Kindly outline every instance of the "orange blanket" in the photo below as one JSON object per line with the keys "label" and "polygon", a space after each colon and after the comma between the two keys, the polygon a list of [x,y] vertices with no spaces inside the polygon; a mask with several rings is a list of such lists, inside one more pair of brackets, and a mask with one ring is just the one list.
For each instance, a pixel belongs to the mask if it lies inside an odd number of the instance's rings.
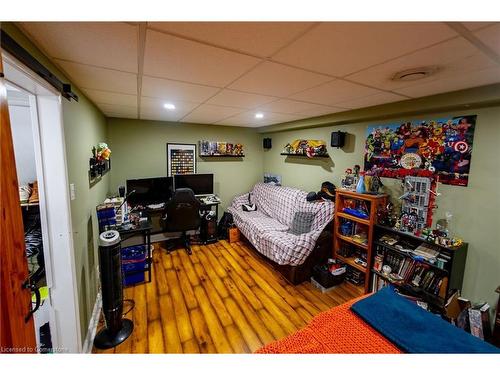
{"label": "orange blanket", "polygon": [[320,353],[402,353],[399,349],[350,310],[350,306],[362,297],[321,313],[312,319],[310,323],[304,328],[284,338],[266,345],[256,352],[262,354],[272,354],[287,353],[292,354],[305,353],[309,354]]}

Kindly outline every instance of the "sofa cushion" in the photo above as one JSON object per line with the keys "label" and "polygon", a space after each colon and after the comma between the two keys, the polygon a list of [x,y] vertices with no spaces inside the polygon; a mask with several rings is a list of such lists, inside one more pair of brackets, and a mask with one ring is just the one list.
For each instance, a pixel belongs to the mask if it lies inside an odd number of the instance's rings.
{"label": "sofa cushion", "polygon": [[314,247],[316,240],[319,236],[320,232],[316,233],[312,232],[305,234],[297,235],[287,232],[269,231],[264,233],[258,238],[258,242],[256,248],[264,255],[280,265],[288,265],[295,266],[303,263]]}
{"label": "sofa cushion", "polygon": [[313,212],[308,212],[298,211],[300,212],[295,212],[295,214],[289,230],[289,233],[297,235],[310,232],[311,230],[312,224],[315,216]]}
{"label": "sofa cushion", "polygon": [[245,236],[248,239],[253,243],[256,244],[264,232],[271,231],[287,231],[289,228],[278,221],[277,220],[267,216],[259,211],[243,211],[243,210],[231,207],[229,210],[233,215],[234,221],[237,226]]}

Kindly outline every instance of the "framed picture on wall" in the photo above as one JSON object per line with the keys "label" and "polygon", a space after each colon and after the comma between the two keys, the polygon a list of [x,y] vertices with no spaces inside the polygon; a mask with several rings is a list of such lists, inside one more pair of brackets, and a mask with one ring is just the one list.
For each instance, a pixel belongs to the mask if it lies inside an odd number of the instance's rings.
{"label": "framed picture on wall", "polygon": [[167,165],[168,177],[172,176],[176,174],[196,174],[196,144],[187,144],[171,143],[167,143]]}

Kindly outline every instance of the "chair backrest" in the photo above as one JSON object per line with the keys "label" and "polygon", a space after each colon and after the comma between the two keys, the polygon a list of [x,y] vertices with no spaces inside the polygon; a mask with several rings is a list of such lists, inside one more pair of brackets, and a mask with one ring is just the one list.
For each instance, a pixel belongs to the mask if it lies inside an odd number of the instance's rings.
{"label": "chair backrest", "polygon": [[179,188],[181,189],[176,189],[171,200],[166,203],[166,213],[167,217],[165,223],[166,230],[171,232],[191,230],[199,228],[201,221],[199,212],[201,204],[199,200],[195,196],[192,190],[188,188]]}

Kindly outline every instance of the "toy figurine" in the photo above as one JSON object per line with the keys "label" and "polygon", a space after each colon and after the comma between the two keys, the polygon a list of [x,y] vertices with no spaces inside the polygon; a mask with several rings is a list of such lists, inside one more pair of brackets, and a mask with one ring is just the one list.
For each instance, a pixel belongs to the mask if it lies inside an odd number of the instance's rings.
{"label": "toy figurine", "polygon": [[233,152],[234,155],[242,156],[243,154],[243,145],[238,143],[234,145]]}

